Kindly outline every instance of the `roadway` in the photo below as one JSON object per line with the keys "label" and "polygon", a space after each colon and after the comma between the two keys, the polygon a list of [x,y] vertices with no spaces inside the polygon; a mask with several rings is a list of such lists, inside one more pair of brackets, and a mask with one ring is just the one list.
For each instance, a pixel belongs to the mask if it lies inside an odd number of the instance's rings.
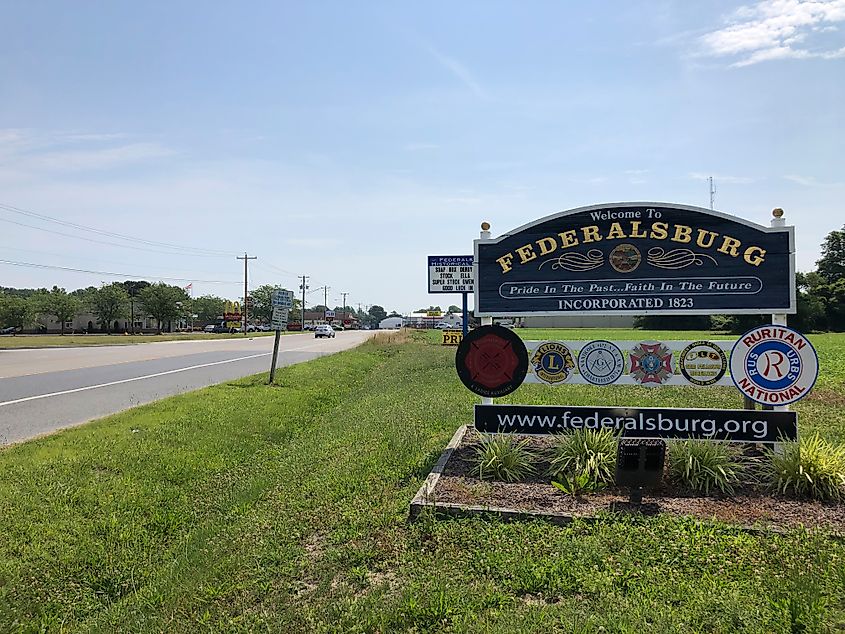
{"label": "roadway", "polygon": [[[269,371],[274,337],[252,338],[150,343],[124,346],[0,350],[0,446],[18,442],[174,395],[234,379]],[[333,339],[316,339],[309,333],[281,336],[277,368],[294,364],[357,346],[374,333],[368,331],[343,331]]]}

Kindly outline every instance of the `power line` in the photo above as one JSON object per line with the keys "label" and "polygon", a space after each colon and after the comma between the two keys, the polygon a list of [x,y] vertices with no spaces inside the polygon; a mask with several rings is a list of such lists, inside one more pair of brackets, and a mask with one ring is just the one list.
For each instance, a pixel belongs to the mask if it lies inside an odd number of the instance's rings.
{"label": "power line", "polygon": [[235,255],[233,253],[219,250],[191,247],[169,243],[149,240],[87,226],[55,218],[47,215],[34,212],[3,203],[0,203],[0,209],[13,213],[35,218],[84,231],[89,231],[101,235],[116,238],[123,240],[154,246],[186,251],[193,251],[199,254],[225,256]]}
{"label": "power line", "polygon": [[212,280],[207,280],[192,278],[187,278],[169,277],[154,275],[141,275],[82,269],[52,265],[13,261],[0,259],[0,264],[5,264],[30,268],[60,270],[64,271],[77,272],[118,277],[140,279],[147,278],[161,280],[188,282],[196,282],[214,284],[240,284],[240,282],[234,281]]}
{"label": "power line", "polygon": [[259,266],[271,271],[272,272],[282,273],[283,275],[290,276],[298,278],[301,277],[290,271],[285,270],[270,263],[265,261],[256,262]]}
{"label": "power line", "polygon": [[[62,258],[67,258],[69,254],[41,250],[12,247],[5,245],[0,245],[0,251],[7,250],[40,255],[44,255]],[[74,255],[73,259],[91,260],[95,260],[99,263],[115,264],[121,266],[132,266],[135,264],[125,262],[102,259],[98,257],[89,257]],[[180,268],[181,271],[189,270],[194,273],[201,275],[218,275],[220,271],[204,271]],[[171,270],[175,267],[161,267],[153,266],[150,268],[155,268]],[[144,266],[150,267],[149,263]]]}
{"label": "power line", "polygon": [[222,256],[207,254],[179,253],[174,252],[117,243],[62,232],[20,222],[6,218],[0,218],[0,221],[20,226],[38,230],[53,234],[105,245],[131,249],[135,250],[175,256],[182,255],[187,255],[201,257],[220,257]]}

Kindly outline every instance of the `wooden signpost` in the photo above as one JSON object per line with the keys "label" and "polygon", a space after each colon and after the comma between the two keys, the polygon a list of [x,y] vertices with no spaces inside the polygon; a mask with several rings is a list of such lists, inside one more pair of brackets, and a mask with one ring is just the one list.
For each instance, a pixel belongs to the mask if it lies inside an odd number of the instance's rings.
{"label": "wooden signpost", "polygon": [[286,329],[288,320],[289,312],[293,305],[293,292],[285,289],[277,289],[271,294],[272,316],[271,326],[275,331],[275,337],[269,379],[268,383],[272,384],[274,378],[280,341],[281,331]]}

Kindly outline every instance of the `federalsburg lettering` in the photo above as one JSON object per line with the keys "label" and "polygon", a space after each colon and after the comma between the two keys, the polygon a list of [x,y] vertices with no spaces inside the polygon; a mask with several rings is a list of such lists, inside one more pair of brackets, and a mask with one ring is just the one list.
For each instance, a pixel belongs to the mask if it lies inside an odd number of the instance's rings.
{"label": "federalsburg lettering", "polygon": [[593,245],[604,240],[631,240],[648,239],[692,246],[742,260],[752,266],[759,267],[765,260],[766,250],[756,245],[747,245],[737,238],[714,231],[682,224],[659,221],[649,222],[638,219],[639,211],[623,211],[593,212],[593,220],[621,220],[612,222],[606,229],[596,225],[584,226],[541,238],[518,247],[496,259],[504,275],[519,266],[554,253],[582,245]]}

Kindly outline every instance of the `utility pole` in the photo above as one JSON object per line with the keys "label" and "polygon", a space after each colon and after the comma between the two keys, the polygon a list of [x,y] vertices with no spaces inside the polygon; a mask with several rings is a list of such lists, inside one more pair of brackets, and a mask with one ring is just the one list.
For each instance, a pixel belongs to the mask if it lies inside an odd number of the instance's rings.
{"label": "utility pole", "polygon": [[305,330],[305,319],[306,297],[306,291],[308,288],[307,281],[310,277],[303,275],[298,277],[301,279],[300,289],[302,293],[301,316],[301,328],[304,333]]}
{"label": "utility pole", "polygon": [[342,292],[341,294],[343,298],[343,313],[341,319],[342,323],[346,318],[346,298],[349,293],[347,292]]}
{"label": "utility pole", "polygon": [[710,206],[710,210],[714,210],[715,197],[716,191],[715,186],[714,179],[711,175],[708,180],[709,182]]}
{"label": "utility pole", "polygon": [[240,260],[244,260],[244,298],[242,310],[243,331],[246,337],[247,333],[248,305],[248,261],[258,259],[257,256],[248,256],[246,251],[244,257],[236,256],[236,259]]}

